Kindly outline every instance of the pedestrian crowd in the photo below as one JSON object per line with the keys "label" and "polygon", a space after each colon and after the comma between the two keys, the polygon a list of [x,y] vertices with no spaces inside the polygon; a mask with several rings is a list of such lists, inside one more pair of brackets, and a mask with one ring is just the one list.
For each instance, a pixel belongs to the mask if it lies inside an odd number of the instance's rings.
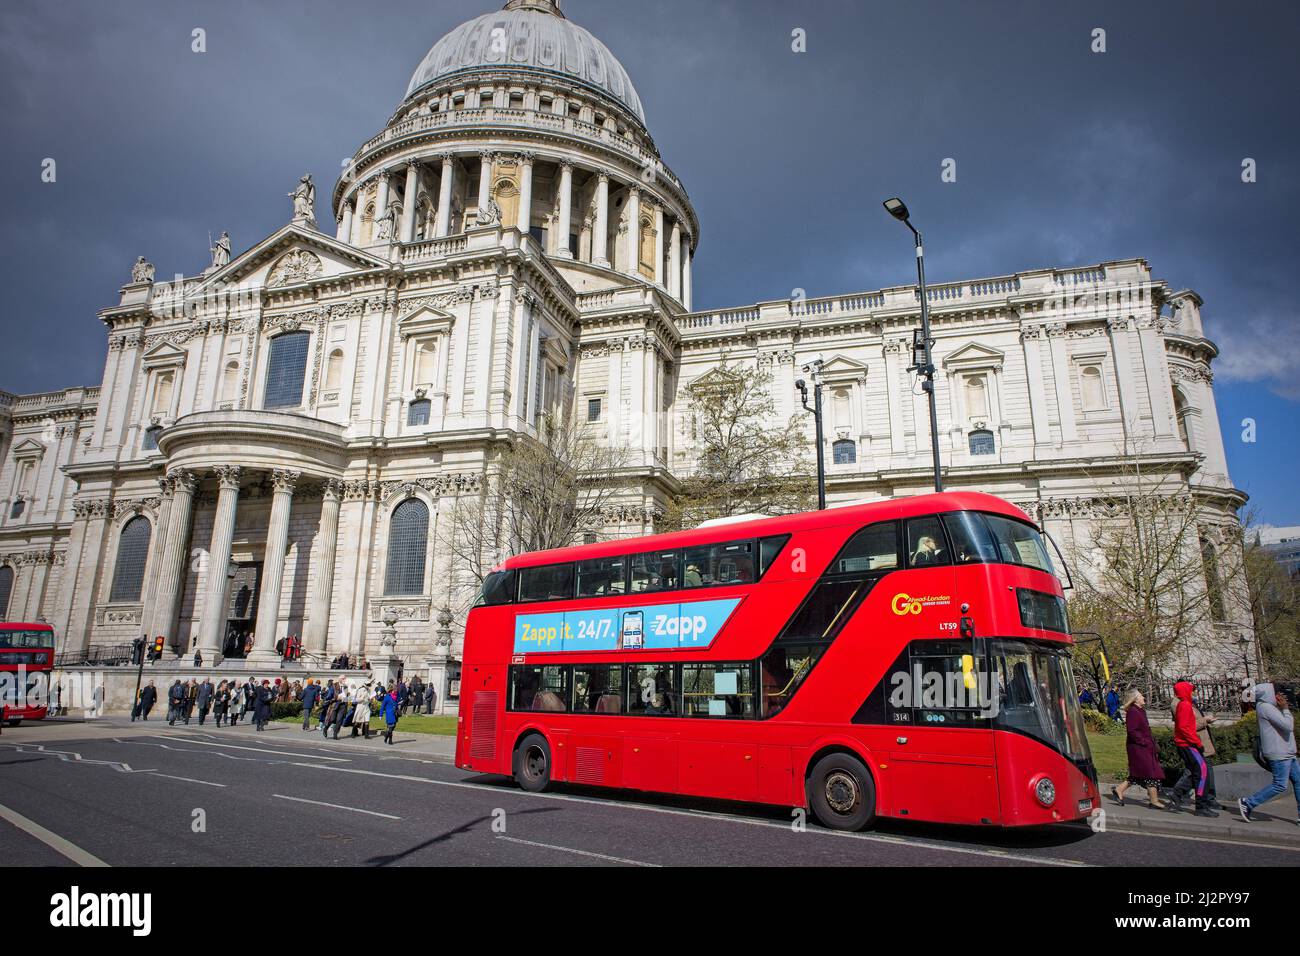
{"label": "pedestrian crowd", "polygon": [[[377,680],[358,685],[343,680],[318,682],[313,678],[297,681],[246,678],[242,683],[237,680],[222,680],[214,686],[211,677],[187,681],[176,679],[166,693],[168,725],[174,726],[178,720],[187,726],[195,716],[202,727],[211,713],[217,727],[237,725],[241,719],[249,718],[258,731],[262,731],[271,718],[274,703],[300,702],[302,706],[303,731],[311,730],[314,717],[323,735],[337,740],[344,727],[351,727],[351,736],[370,737],[370,720],[376,714],[385,718],[384,740],[391,745],[398,717],[409,712],[432,714],[438,698],[434,687],[417,676],[408,683],[400,678],[385,686]],[[158,699],[158,691],[152,679],[141,691],[131,714],[131,721],[147,720]]]}
{"label": "pedestrian crowd", "polygon": [[[1203,713],[1194,701],[1195,685],[1188,680],[1174,683],[1173,739],[1184,768],[1166,800],[1160,797],[1165,774],[1147,714],[1145,695],[1136,688],[1129,689],[1117,703],[1118,717],[1126,727],[1127,778],[1111,790],[1112,798],[1122,807],[1130,787],[1146,790],[1150,808],[1181,813],[1191,798],[1191,811],[1196,817],[1218,817],[1213,761],[1216,754],[1211,728],[1217,721],[1216,715]],[[1237,800],[1237,809],[1244,822],[1254,822],[1254,810],[1285,792],[1289,783],[1297,802],[1296,824],[1300,826],[1300,765],[1297,761],[1294,721],[1288,696],[1269,682],[1252,683],[1244,680],[1240,697],[1243,715],[1253,710],[1258,717],[1259,741],[1255,759],[1272,774],[1272,781],[1253,794]],[[1084,690],[1080,695],[1081,702],[1092,702],[1092,695]]]}

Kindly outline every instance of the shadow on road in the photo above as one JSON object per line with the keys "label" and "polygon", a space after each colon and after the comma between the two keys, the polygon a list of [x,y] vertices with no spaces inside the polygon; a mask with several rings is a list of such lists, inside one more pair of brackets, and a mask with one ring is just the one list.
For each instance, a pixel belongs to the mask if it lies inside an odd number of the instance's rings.
{"label": "shadow on road", "polygon": [[[456,837],[470,833],[475,827],[491,820],[491,815],[481,816],[435,836],[398,853],[381,855],[368,858],[364,861],[366,865],[377,867],[393,865],[429,847],[448,842]],[[551,807],[543,807],[513,812],[511,816],[517,816],[557,812],[559,808]]]}

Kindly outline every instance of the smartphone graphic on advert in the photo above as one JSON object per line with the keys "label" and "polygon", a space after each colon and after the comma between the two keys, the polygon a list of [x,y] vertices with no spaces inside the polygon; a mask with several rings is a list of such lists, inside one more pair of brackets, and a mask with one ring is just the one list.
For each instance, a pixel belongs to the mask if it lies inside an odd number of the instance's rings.
{"label": "smartphone graphic on advert", "polygon": [[628,611],[623,614],[622,624],[620,632],[619,649],[639,649],[644,647],[643,611]]}

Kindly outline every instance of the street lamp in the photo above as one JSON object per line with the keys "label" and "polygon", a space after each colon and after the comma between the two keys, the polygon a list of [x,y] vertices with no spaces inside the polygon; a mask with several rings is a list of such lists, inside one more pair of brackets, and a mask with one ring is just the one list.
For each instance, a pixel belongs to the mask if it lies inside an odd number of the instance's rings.
{"label": "street lamp", "polygon": [[825,482],[825,470],[823,440],[822,391],[821,374],[823,360],[820,355],[803,366],[804,373],[812,378],[814,387],[814,405],[809,407],[807,385],[804,379],[799,379],[794,383],[801,395],[801,399],[804,409],[813,413],[815,421],[818,496],[818,509],[823,511],[826,507]]}
{"label": "street lamp", "polygon": [[922,235],[910,222],[908,209],[902,200],[896,197],[884,201],[883,205],[890,214],[908,227],[914,236],[919,285],[921,316],[920,340],[914,340],[914,364],[911,369],[918,371],[923,378],[922,386],[928,397],[935,492],[943,492],[940,463],[935,392],[934,387],[934,366],[932,362],[930,328],[925,280]]}

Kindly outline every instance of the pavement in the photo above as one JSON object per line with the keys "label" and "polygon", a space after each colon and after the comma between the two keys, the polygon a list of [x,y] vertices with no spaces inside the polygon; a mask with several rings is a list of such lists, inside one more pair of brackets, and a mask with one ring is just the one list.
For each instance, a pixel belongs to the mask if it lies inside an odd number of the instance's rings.
{"label": "pavement", "polygon": [[267,731],[144,723],[108,718],[90,722],[54,720],[5,731],[0,738],[0,858],[17,865],[247,865],[251,856],[279,865],[597,865],[610,866],[749,865],[1085,866],[1297,865],[1300,845],[1273,834],[1272,823],[1251,826],[1164,814],[1134,805],[1108,808],[1104,832],[1080,825],[1004,831],[881,820],[872,831],[848,835],[803,823],[790,809],[566,786],[544,794],[528,794],[503,778],[463,772],[451,765],[452,738],[399,732],[392,747],[377,740],[325,740],[290,723],[271,724]]}

